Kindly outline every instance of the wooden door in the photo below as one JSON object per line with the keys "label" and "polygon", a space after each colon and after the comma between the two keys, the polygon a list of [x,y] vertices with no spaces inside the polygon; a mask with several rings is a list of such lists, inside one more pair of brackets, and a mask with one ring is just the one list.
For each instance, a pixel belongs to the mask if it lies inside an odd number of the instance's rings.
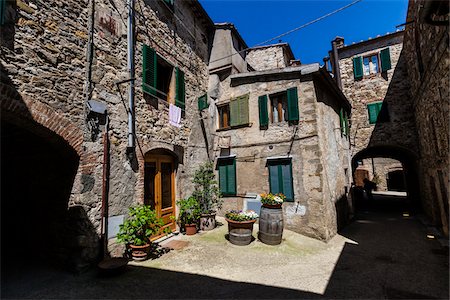
{"label": "wooden door", "polygon": [[[163,218],[165,224],[163,230],[168,227],[173,231],[177,228],[174,220],[175,214],[175,185],[174,162],[172,157],[164,155],[154,155],[145,160],[145,170],[144,203],[150,206],[156,210],[158,216]],[[151,238],[153,241],[164,234],[160,234]]]}

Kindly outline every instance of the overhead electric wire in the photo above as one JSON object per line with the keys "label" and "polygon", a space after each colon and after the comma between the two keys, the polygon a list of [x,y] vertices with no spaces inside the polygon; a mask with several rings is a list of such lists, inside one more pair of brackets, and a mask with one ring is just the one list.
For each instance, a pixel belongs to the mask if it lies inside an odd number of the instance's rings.
{"label": "overhead electric wire", "polygon": [[290,34],[301,29],[313,24],[321,20],[330,16],[346,9],[356,4],[357,3],[363,1],[361,0],[355,0],[353,2],[333,11],[313,20],[295,28],[272,38],[257,44],[255,46],[246,48],[230,55],[211,61],[210,63],[212,63],[235,55],[260,46],[270,42],[279,38]]}

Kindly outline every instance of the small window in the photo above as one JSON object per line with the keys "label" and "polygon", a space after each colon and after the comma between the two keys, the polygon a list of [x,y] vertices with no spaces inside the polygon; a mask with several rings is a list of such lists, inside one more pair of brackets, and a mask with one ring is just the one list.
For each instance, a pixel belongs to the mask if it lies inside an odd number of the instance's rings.
{"label": "small window", "polygon": [[219,129],[234,128],[245,126],[249,124],[249,95],[247,94],[231,99],[229,103],[217,105],[218,111]]}
{"label": "small window", "polygon": [[368,112],[369,124],[374,124],[378,122],[378,123],[387,122],[389,121],[389,116],[388,107],[387,103],[379,102],[375,102],[377,103],[371,103],[367,105]]}
{"label": "small window", "polygon": [[271,123],[289,122],[290,123],[298,123],[299,119],[298,96],[297,88],[295,87],[287,90],[283,92],[269,95],[270,103],[270,114],[269,118]]}
{"label": "small window", "polygon": [[185,108],[185,91],[184,72],[178,68],[173,66],[157,54],[155,50],[144,44],[142,49],[143,57],[142,88],[144,92],[157,98],[168,102],[174,104],[184,110]]}
{"label": "small window", "polygon": [[341,136],[348,136],[350,132],[349,133],[349,128],[348,115],[346,111],[342,108],[340,110],[340,122]]}
{"label": "small window", "polygon": [[285,195],[287,201],[294,201],[292,170],[291,159],[282,159],[280,160],[268,160],[270,192],[274,194],[281,193]]}
{"label": "small window", "polygon": [[288,121],[288,112],[287,97],[286,92],[282,92],[284,93],[279,93],[274,95],[270,95],[271,113],[270,115],[271,123],[276,123]]}
{"label": "small window", "polygon": [[229,103],[225,104],[224,104],[217,107],[218,108],[219,122],[219,129],[223,129],[230,128],[230,108]]}
{"label": "small window", "polygon": [[375,74],[379,72],[379,63],[378,54],[374,54],[376,55],[367,56],[363,58],[363,72],[364,76],[369,76],[367,75]]}
{"label": "small window", "polygon": [[220,191],[223,196],[236,196],[236,162],[235,158],[222,158],[218,160],[219,180],[219,185]]}

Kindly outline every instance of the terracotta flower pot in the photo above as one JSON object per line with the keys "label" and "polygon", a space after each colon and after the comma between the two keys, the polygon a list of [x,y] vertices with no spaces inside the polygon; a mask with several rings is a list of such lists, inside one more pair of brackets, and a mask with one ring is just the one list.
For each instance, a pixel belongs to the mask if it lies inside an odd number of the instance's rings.
{"label": "terracotta flower pot", "polygon": [[131,249],[131,253],[133,260],[140,261],[146,260],[148,256],[150,248],[150,244],[149,243],[141,246],[138,246],[130,244],[129,247]]}
{"label": "terracotta flower pot", "polygon": [[185,227],[186,235],[195,235],[197,233],[197,229],[196,224],[185,224]]}
{"label": "terracotta flower pot", "polygon": [[282,206],[282,204],[262,204],[263,207],[270,208],[281,208]]}

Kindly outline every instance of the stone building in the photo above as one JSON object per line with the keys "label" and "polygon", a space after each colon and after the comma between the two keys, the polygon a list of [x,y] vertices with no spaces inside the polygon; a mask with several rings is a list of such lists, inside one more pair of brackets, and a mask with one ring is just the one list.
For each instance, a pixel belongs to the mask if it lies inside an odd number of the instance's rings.
{"label": "stone building", "polygon": [[[404,31],[398,31],[348,45],[344,45],[344,38],[338,37],[332,41],[332,49],[330,53],[331,72],[352,105],[352,113],[350,131],[351,150],[354,179],[355,185],[361,186],[363,177],[376,181],[379,190],[387,190],[387,183],[389,176],[394,176],[394,190],[398,190],[403,181],[410,187],[409,196],[418,204],[418,191],[417,186],[418,178],[417,163],[418,152],[415,125],[409,91],[409,86],[405,61],[402,54]],[[390,170],[397,172],[389,174]]]}
{"label": "stone building", "polygon": [[[2,262],[28,254],[6,245],[16,244],[26,236],[37,257],[58,257],[71,268],[81,270],[99,257],[100,242],[114,237],[130,206],[139,203],[153,204],[168,226],[174,229],[175,225],[169,217],[175,215],[175,200],[183,195],[182,190],[191,184],[191,177],[197,163],[208,160],[204,139],[194,144],[190,140],[202,136],[196,99],[207,91],[209,78],[208,65],[215,27],[211,20],[197,1],[135,1],[134,55],[130,55],[135,67],[133,72],[127,65],[127,8],[124,1],[53,1],[21,0],[6,1],[1,20],[1,81],[0,85],[2,144]],[[175,111],[175,123],[169,123],[169,107]],[[134,107],[129,106],[130,89],[134,91]],[[181,109],[180,122],[176,119],[177,107]],[[104,137],[108,127],[108,137]]]}
{"label": "stone building", "polygon": [[215,161],[221,190],[225,198],[224,209],[259,209],[258,194],[265,192],[282,193],[288,197],[283,207],[286,228],[318,239],[327,240],[337,232],[336,208],[339,213],[346,213],[338,207],[345,202],[350,180],[350,165],[348,129],[344,120],[350,114],[351,106],[330,76],[319,64],[299,65],[287,44],[277,44],[240,51],[247,48],[232,24],[217,24],[220,35],[216,33],[211,56],[214,62],[210,64],[209,105],[202,108],[202,117],[207,126],[211,156]]}
{"label": "stone building", "polygon": [[[415,209],[424,212],[430,219],[432,224],[441,228],[444,234],[448,236],[449,209],[448,184],[449,180],[448,169],[449,137],[448,119],[449,107],[449,30],[449,1],[410,1],[404,30],[345,46],[342,38],[337,38],[331,43],[335,45],[330,53],[330,59],[335,79],[342,87],[344,93],[352,104],[351,135],[353,169],[366,171],[364,167],[358,167],[358,162],[368,162],[370,158],[390,158],[401,162],[405,174],[407,191]],[[386,60],[389,52],[390,61]]]}
{"label": "stone building", "polygon": [[404,53],[410,85],[411,100],[418,139],[420,176],[420,195],[423,200],[423,208],[433,224],[440,227],[448,237],[449,215],[449,98],[449,82],[450,66],[449,43],[449,1],[409,1],[404,42]]}

